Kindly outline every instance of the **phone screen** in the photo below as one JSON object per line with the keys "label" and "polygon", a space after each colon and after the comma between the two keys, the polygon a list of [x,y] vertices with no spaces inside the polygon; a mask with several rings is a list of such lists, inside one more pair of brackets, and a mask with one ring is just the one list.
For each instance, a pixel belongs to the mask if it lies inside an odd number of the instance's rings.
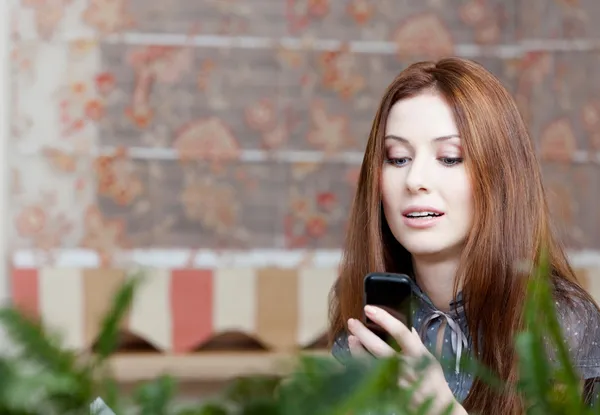
{"label": "phone screen", "polygon": [[[373,305],[383,309],[402,322],[409,328],[412,328],[412,316],[411,312],[412,294],[412,286],[408,277],[404,275],[386,274],[369,274],[365,279],[364,285],[365,293],[365,304]],[[390,336],[376,324],[365,316],[365,322],[367,327],[380,337],[387,342]]]}

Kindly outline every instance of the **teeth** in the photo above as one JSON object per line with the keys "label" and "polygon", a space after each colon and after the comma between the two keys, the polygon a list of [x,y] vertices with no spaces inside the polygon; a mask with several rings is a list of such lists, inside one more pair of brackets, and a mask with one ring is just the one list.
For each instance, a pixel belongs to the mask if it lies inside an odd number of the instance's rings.
{"label": "teeth", "polygon": [[441,215],[433,212],[413,212],[408,214],[405,216],[412,217],[436,217]]}

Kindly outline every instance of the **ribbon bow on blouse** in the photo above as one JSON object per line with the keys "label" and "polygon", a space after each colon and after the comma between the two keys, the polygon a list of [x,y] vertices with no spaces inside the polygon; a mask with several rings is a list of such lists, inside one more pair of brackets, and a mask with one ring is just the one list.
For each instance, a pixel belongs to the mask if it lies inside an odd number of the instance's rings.
{"label": "ribbon bow on blouse", "polygon": [[466,336],[459,325],[453,317],[439,310],[432,310],[431,314],[426,318],[421,327],[421,338],[425,338],[424,334],[430,325],[435,321],[441,319],[445,319],[451,332],[451,343],[452,349],[456,357],[456,362],[455,373],[458,374],[460,369],[460,362],[463,350],[468,347],[468,341]]}

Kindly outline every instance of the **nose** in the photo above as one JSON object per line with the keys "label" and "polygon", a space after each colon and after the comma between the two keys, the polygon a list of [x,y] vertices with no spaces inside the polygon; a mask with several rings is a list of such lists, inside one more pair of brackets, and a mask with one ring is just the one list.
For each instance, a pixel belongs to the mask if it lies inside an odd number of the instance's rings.
{"label": "nose", "polygon": [[425,163],[423,159],[415,159],[408,167],[408,172],[406,178],[406,186],[408,191],[412,193],[417,193],[422,192],[429,193],[431,185],[430,179],[431,168]]}

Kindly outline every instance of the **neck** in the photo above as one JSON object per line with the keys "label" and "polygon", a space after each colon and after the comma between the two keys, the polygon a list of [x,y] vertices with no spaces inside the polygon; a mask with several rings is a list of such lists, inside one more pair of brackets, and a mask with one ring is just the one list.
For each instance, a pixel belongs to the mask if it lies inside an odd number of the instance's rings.
{"label": "neck", "polygon": [[447,312],[450,308],[450,304],[454,299],[453,294],[454,284],[459,263],[459,258],[436,259],[413,256],[413,266],[416,281],[421,289],[431,300],[437,309]]}

